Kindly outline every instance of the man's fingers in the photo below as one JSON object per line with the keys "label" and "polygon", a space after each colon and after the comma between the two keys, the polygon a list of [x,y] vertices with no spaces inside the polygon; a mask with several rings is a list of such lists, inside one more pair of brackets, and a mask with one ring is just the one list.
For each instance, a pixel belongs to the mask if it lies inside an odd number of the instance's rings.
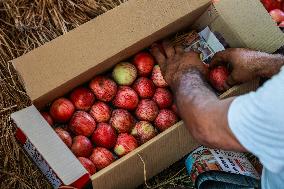
{"label": "man's fingers", "polygon": [[164,67],[164,66],[166,59],[165,55],[161,51],[158,46],[157,44],[153,44],[150,50],[151,53],[154,57],[161,68]]}
{"label": "man's fingers", "polygon": [[182,46],[179,45],[175,47],[175,51],[177,54],[181,54],[184,53],[184,48],[183,50]]}
{"label": "man's fingers", "polygon": [[169,58],[174,56],[175,54],[175,50],[173,46],[172,46],[168,40],[164,40],[162,44],[165,51],[167,57]]}
{"label": "man's fingers", "polygon": [[229,62],[228,55],[229,54],[225,51],[219,51],[221,52],[217,52],[213,57],[209,65],[210,68],[213,68],[220,65],[223,65]]}

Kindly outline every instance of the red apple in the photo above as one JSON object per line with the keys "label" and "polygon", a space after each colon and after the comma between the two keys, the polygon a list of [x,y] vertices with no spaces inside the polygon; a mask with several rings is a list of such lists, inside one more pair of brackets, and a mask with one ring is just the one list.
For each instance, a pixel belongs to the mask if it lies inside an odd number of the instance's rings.
{"label": "red apple", "polygon": [[159,65],[155,65],[153,69],[152,76],[151,78],[154,84],[158,87],[167,87],[168,85],[164,79],[161,72]]}
{"label": "red apple", "polygon": [[153,101],[149,99],[142,99],[139,103],[137,108],[135,112],[136,115],[139,120],[147,121],[152,122],[150,121],[154,121],[157,116],[159,112],[159,110],[157,104]]}
{"label": "red apple", "polygon": [[65,98],[60,98],[56,100],[52,103],[52,104],[50,108],[50,114],[55,121],[58,122],[63,123],[68,121],[72,116],[74,112],[75,108],[71,101]]}
{"label": "red apple", "polygon": [[118,89],[117,93],[114,99],[113,100],[113,105],[119,108],[121,108],[129,110],[133,110],[137,107],[139,100],[137,93],[131,88],[127,86],[120,86]]}
{"label": "red apple", "polygon": [[127,86],[132,85],[132,84],[135,80],[137,77],[137,71],[136,67],[132,64],[127,62],[124,62],[117,64],[113,70],[112,74],[113,78],[116,82],[117,84],[121,85],[125,85]]}
{"label": "red apple", "polygon": [[68,133],[70,132],[68,132],[62,128],[59,127],[55,129],[55,131],[57,134],[61,139],[68,147],[69,148],[71,148],[72,144],[72,139],[70,134]]}
{"label": "red apple", "polygon": [[219,66],[213,69],[209,72],[209,80],[213,87],[219,91],[221,92],[225,90],[226,80],[227,80],[229,76],[229,72],[226,67],[222,66]]}
{"label": "red apple", "polygon": [[93,104],[95,100],[95,97],[91,90],[87,89],[89,88],[82,87],[80,87],[76,89],[70,94],[70,99],[73,103],[76,108],[76,109],[81,110],[88,111],[91,107]]}
{"label": "red apple", "polygon": [[60,125],[59,127],[65,130],[70,134],[73,139],[74,135],[70,129],[68,124],[63,124],[65,125]]}
{"label": "red apple", "polygon": [[112,112],[112,116],[110,120],[110,125],[116,129],[118,133],[127,133],[131,132],[131,131],[135,124],[133,116],[126,110],[122,109],[117,109]]}
{"label": "red apple", "polygon": [[155,101],[161,110],[162,109],[167,108],[171,106],[173,102],[173,96],[169,90],[165,88],[157,88],[155,93],[153,97],[153,101]]}
{"label": "red apple", "polygon": [[153,82],[149,79],[145,77],[141,77],[137,79],[133,85],[133,88],[141,98],[152,98],[155,92],[155,86]]}
{"label": "red apple", "polygon": [[53,126],[54,122],[52,118],[48,112],[41,112],[41,114],[48,123],[49,125]]}
{"label": "red apple", "polygon": [[96,130],[95,131],[92,136],[92,142],[96,144],[96,146],[98,146],[103,147],[108,149],[112,149],[116,143],[117,137],[115,129],[108,124],[106,123],[99,123]]}
{"label": "red apple", "polygon": [[155,125],[161,132],[167,129],[176,123],[177,123],[178,119],[174,112],[170,110],[166,109],[162,109],[155,120]]}
{"label": "red apple", "polygon": [[138,143],[136,139],[133,136],[126,133],[121,133],[123,134],[119,134],[118,137],[117,142],[115,146],[114,151],[119,157],[121,157],[127,154],[132,151],[138,147]]}
{"label": "red apple", "polygon": [[103,122],[108,122],[111,116],[111,110],[110,108],[106,103],[102,102],[98,102],[94,104],[91,108],[90,113],[91,115],[95,120],[96,121],[100,123]]}
{"label": "red apple", "polygon": [[87,158],[83,157],[78,157],[78,159],[80,162],[89,173],[91,175],[95,174],[96,172],[96,168],[92,161]]}
{"label": "red apple", "polygon": [[156,136],[157,133],[153,125],[150,123],[146,121],[141,121],[137,123],[136,124],[131,133],[131,135],[132,135],[138,140],[140,144],[144,144],[145,143]]}
{"label": "red apple", "polygon": [[268,12],[269,12],[274,9],[281,9],[281,2],[277,0],[261,0],[261,1]]}
{"label": "red apple", "polygon": [[78,111],[76,112],[75,112],[72,118],[69,123],[69,127],[72,132],[76,135],[80,135],[87,136],[87,137],[91,136],[94,131],[96,127],[96,123],[92,116],[89,114],[83,111]]}
{"label": "red apple", "polygon": [[106,167],[111,164],[111,163],[115,161],[115,157],[114,156],[110,151],[105,148],[100,147],[96,147],[93,151],[90,157],[90,159],[94,164],[96,166],[97,170],[100,170]]}
{"label": "red apple", "polygon": [[179,116],[178,109],[176,105],[177,104],[172,104],[171,109],[177,116]]}
{"label": "red apple", "polygon": [[71,147],[71,151],[73,152],[75,156],[80,157],[89,157],[91,155],[93,148],[93,146],[91,142],[87,137],[81,135],[73,138],[73,143]]}
{"label": "red apple", "polygon": [[140,52],[142,53],[138,53],[134,58],[133,64],[135,65],[138,71],[138,75],[142,76],[146,76],[150,75],[153,69],[155,63],[153,58],[150,54],[145,52]]}
{"label": "red apple", "polygon": [[110,102],[114,97],[117,91],[117,87],[116,83],[112,80],[106,77],[102,76],[97,76],[90,82],[89,87],[91,88],[95,95],[98,100],[105,102]]}
{"label": "red apple", "polygon": [[280,23],[284,21],[284,12],[282,10],[278,9],[273,9],[273,10],[269,12],[269,13],[274,21],[277,23]]}

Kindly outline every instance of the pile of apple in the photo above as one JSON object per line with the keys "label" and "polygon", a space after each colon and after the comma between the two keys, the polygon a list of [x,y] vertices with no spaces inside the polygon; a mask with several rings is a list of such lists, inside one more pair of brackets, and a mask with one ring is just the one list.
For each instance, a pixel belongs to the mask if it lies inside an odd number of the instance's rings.
{"label": "pile of apple", "polygon": [[108,74],[94,77],[86,86],[81,86],[72,91],[69,95],[55,100],[50,106],[47,111],[41,113],[50,125],[54,127],[57,134],[70,149],[86,169],[91,175],[107,166],[113,162],[118,158],[127,154],[154,137],[160,132],[165,130],[178,122],[176,107],[173,103],[173,97],[161,73],[159,66],[155,64],[153,57],[148,52],[141,52],[136,55],[131,63],[127,62],[123,62],[118,64],[113,68],[111,76]]}
{"label": "pile of apple", "polygon": [[261,0],[261,1],[273,19],[278,25],[280,27],[284,28],[284,0]]}

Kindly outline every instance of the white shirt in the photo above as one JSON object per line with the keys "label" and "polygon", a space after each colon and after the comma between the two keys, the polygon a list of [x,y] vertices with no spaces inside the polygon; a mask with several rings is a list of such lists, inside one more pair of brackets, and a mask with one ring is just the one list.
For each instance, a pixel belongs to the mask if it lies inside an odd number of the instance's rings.
{"label": "white shirt", "polygon": [[236,98],[232,103],[229,109],[228,116],[229,126],[236,137],[245,148],[259,158],[264,167],[261,181],[262,189],[276,189],[284,188],[284,68],[282,68],[281,72],[268,81],[260,88],[256,91]]}

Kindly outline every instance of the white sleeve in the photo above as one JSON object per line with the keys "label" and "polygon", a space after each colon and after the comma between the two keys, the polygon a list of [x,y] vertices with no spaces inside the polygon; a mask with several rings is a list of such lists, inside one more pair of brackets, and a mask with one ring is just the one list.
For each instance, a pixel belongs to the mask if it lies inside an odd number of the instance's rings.
{"label": "white sleeve", "polygon": [[236,98],[232,103],[229,109],[228,116],[229,127],[242,145],[249,151],[258,157],[265,167],[272,172],[277,173],[284,171],[284,68],[282,71],[264,84],[261,88],[254,92]]}

